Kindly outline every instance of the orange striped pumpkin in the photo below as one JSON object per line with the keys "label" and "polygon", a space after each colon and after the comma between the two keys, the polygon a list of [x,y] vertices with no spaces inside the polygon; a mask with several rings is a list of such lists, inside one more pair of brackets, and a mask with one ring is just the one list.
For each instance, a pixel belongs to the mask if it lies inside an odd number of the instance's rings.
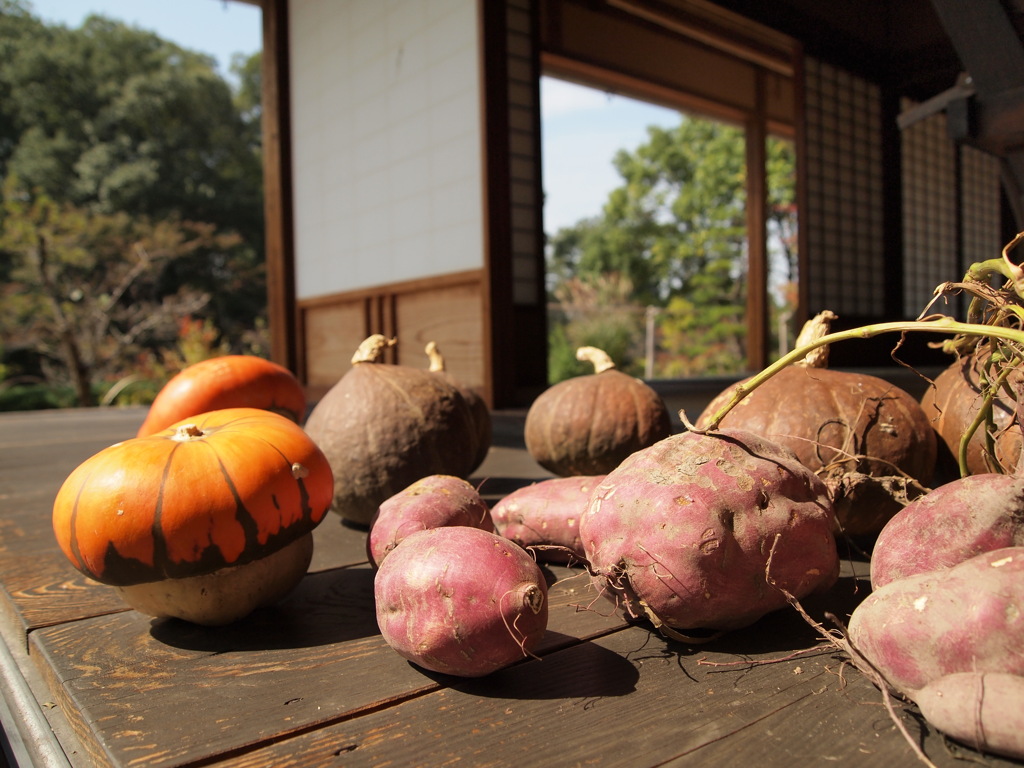
{"label": "orange striped pumpkin", "polygon": [[265,557],[312,531],[324,518],[333,494],[333,476],[325,455],[298,425],[277,414],[249,407],[208,412],[147,437],[137,437],[108,447],[83,462],[68,476],[55,498],[52,520],[57,542],[72,564],[84,574],[108,585],[129,585],[207,574],[229,566],[242,565]]}

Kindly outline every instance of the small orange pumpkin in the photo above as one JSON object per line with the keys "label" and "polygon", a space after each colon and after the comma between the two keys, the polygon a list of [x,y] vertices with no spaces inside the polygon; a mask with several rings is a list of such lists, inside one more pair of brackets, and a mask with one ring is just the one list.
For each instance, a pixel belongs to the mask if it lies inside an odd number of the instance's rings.
{"label": "small orange pumpkin", "polygon": [[251,355],[227,355],[199,362],[185,368],[169,380],[155,398],[137,436],[142,437],[156,433],[181,420],[195,415],[225,408],[244,407],[258,408],[278,413],[299,424],[305,416],[306,400],[302,385],[290,371],[277,363]]}
{"label": "small orange pumpkin", "polygon": [[[210,412],[182,422],[152,436],[125,440],[97,453],[77,467],[61,486],[53,505],[53,528],[59,545],[72,564],[86,576],[118,588],[128,603],[151,615],[174,616],[205,624],[225,624],[290,591],[308,568],[312,541],[309,535],[326,515],[333,493],[333,476],[326,457],[298,425],[279,415],[259,409],[241,408]],[[182,584],[195,585],[197,594],[190,591],[169,597]],[[265,561],[278,562],[284,557],[283,567],[268,568]],[[242,568],[258,573],[255,583]]]}

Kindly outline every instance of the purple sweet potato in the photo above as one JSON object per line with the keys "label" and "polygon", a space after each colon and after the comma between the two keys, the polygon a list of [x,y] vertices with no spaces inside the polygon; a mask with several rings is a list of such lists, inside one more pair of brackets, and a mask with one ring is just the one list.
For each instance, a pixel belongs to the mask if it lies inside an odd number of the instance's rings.
{"label": "purple sweet potato", "polygon": [[1010,546],[1024,546],[1024,478],[999,474],[980,474],[963,477],[945,484],[910,502],[891,519],[880,532],[873,549],[870,570],[872,588],[877,589],[896,579],[954,565],[983,552]]}
{"label": "purple sweet potato", "polygon": [[995,672],[961,672],[941,677],[925,686],[914,694],[914,699],[927,721],[937,729],[954,738],[979,750],[1018,759],[1024,759],[1024,676]]}
{"label": "purple sweet potato", "polygon": [[580,562],[585,557],[579,537],[579,520],[588,503],[592,491],[605,475],[558,477],[540,481],[516,490],[502,498],[491,510],[496,532],[514,541],[524,548],[530,547],[537,561],[564,563]]}
{"label": "purple sweet potato", "polygon": [[1024,673],[1024,547],[1007,547],[980,554],[951,567],[896,579],[871,594],[853,611],[848,628],[849,641],[895,689],[909,695],[942,676],[959,672],[1004,672],[1020,675]]}
{"label": "purple sweet potato", "polygon": [[377,568],[384,559],[405,537],[416,531],[447,526],[470,526],[493,533],[494,527],[489,508],[475,487],[463,479],[447,475],[431,475],[415,482],[383,502],[372,519],[367,539],[367,555],[372,565]]}
{"label": "purple sweet potato", "polygon": [[579,525],[587,560],[598,582],[631,618],[648,618],[663,631],[699,629],[726,630],[747,626],[769,612],[788,604],[784,590],[798,598],[831,587],[838,577],[839,562],[834,536],[835,519],[825,484],[789,451],[773,442],[744,430],[726,429],[706,434],[691,432],[675,435],[629,456],[595,490]]}
{"label": "purple sweet potato", "polygon": [[482,677],[529,655],[545,634],[548,616],[547,585],[539,566],[525,550],[504,537],[472,527],[454,526],[414,532],[392,551],[377,571],[374,586],[378,626],[385,641],[401,656],[428,670],[464,677]]}

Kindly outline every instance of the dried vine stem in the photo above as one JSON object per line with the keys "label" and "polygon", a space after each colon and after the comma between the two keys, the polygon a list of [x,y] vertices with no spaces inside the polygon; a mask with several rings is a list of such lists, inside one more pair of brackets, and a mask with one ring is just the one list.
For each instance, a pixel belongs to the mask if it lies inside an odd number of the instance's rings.
{"label": "dried vine stem", "polygon": [[787,601],[810,626],[825,640],[828,645],[845,654],[853,665],[879,689],[883,698],[883,702],[892,721],[920,761],[929,768],[936,768],[911,735],[893,706],[893,693],[891,687],[882,674],[859,651],[850,641],[844,625],[837,617],[830,613],[826,613],[826,617],[836,625],[839,629],[830,631],[808,614],[795,596],[776,582],[770,571],[772,562],[781,534],[776,534],[769,552],[765,568],[765,578],[769,585],[781,592]]}
{"label": "dried vine stem", "polygon": [[698,428],[689,421],[684,411],[679,412],[680,420],[688,430],[704,434],[716,429],[727,414],[752,391],[783,369],[801,360],[818,348],[841,341],[869,338],[886,333],[924,332],[957,335],[976,336],[1014,342],[1024,345],[1024,330],[985,324],[961,322],[945,315],[932,319],[884,322],[827,334],[793,350],[743,383],[737,386],[728,402],[713,415],[704,428]]}

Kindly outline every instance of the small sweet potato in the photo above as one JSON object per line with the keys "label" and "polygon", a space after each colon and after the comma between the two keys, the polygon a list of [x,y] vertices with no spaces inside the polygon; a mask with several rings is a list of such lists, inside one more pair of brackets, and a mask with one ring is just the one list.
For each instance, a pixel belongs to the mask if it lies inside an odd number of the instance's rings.
{"label": "small sweet potato", "polygon": [[542,571],[529,554],[511,540],[476,528],[452,526],[413,532],[382,563],[375,576],[374,588],[378,626],[385,641],[400,655],[425,669],[465,677],[481,677],[529,655],[545,634],[548,619],[547,586]]}
{"label": "small sweet potato", "polygon": [[540,481],[513,491],[497,502],[491,511],[496,532],[531,550],[538,561],[561,563],[580,562],[585,556],[579,536],[579,520],[587,505],[592,491],[605,475],[558,477]]}
{"label": "small sweet potato", "polygon": [[1007,547],[980,554],[951,567],[896,579],[871,594],[853,611],[848,627],[848,640],[896,690],[913,697],[913,692],[946,675],[959,672],[1003,672],[1024,675],[1024,565],[1024,547]]}
{"label": "small sweet potato", "polygon": [[787,605],[786,592],[798,598],[832,587],[838,576],[839,562],[834,536],[835,517],[825,484],[786,448],[745,430],[724,429],[706,434],[688,432],[672,436],[629,456],[598,485],[580,522],[580,533],[589,566],[607,595],[616,600],[629,617],[649,619],[666,634],[693,629],[728,630],[748,626],[767,613]]}
{"label": "small sweet potato", "polygon": [[367,555],[373,567],[379,567],[383,560],[405,537],[416,531],[447,526],[470,526],[493,533],[494,527],[489,508],[475,487],[465,480],[450,475],[431,475],[419,480],[382,502],[371,521],[367,541]]}
{"label": "small sweet potato", "polygon": [[872,553],[870,572],[872,587],[877,589],[896,579],[954,565],[983,552],[1010,546],[1024,546],[1024,478],[999,474],[977,474],[951,481],[911,501],[888,522],[879,534]]}
{"label": "small sweet potato", "polygon": [[914,694],[914,698],[926,720],[938,730],[980,751],[993,753],[1017,759],[1024,759],[1024,676],[995,672],[961,672],[941,677],[925,686]]}

